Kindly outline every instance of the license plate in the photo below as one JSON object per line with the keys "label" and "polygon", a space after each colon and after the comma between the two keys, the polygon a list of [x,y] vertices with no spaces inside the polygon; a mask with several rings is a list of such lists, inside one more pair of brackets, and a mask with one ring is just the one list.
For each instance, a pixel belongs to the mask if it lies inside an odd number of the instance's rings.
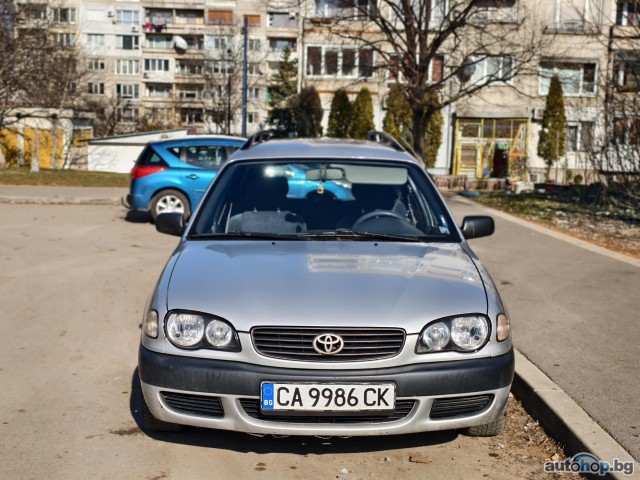
{"label": "license plate", "polygon": [[373,411],[391,410],[395,409],[395,384],[285,384],[264,382],[261,386],[261,409],[267,411],[350,411],[354,412],[375,410]]}

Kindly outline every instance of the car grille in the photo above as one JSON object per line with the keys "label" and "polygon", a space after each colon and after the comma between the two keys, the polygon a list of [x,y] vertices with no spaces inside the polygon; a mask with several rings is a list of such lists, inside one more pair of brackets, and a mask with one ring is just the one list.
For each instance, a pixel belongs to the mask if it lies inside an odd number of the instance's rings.
{"label": "car grille", "polygon": [[361,414],[336,414],[332,412],[328,414],[322,414],[312,413],[303,415],[298,412],[290,412],[266,415],[260,411],[260,399],[240,399],[240,403],[246,414],[253,418],[265,421],[290,423],[309,424],[342,424],[365,423],[381,423],[397,421],[404,418],[410,414],[417,402],[413,399],[403,400],[396,400],[396,405],[395,410],[388,412],[364,412]]}
{"label": "car grille", "polygon": [[[405,339],[405,330],[397,329],[348,328],[284,327],[255,327],[251,332],[255,348],[262,355],[271,357],[291,360],[324,362],[364,361],[381,359],[395,356],[401,352]],[[330,355],[317,353],[313,347],[313,342],[316,337],[325,334],[334,334],[343,338],[344,348],[338,353]]]}
{"label": "car grille", "polygon": [[458,397],[442,398],[436,399],[433,403],[430,415],[431,419],[444,419],[469,416],[477,414],[484,410],[492,403],[494,395],[479,395],[477,396]]}
{"label": "car grille", "polygon": [[161,395],[166,405],[176,412],[208,417],[224,417],[224,411],[219,397],[176,393],[174,392],[161,392]]}

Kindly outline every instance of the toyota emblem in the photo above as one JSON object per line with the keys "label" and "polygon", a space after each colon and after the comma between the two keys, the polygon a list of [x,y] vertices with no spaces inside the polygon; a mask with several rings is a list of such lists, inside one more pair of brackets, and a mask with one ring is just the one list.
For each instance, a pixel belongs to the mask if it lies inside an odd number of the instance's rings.
{"label": "toyota emblem", "polygon": [[344,342],[341,336],[333,334],[322,334],[315,337],[313,341],[313,346],[314,350],[320,354],[325,355],[333,355],[338,353],[343,350],[344,346]]}

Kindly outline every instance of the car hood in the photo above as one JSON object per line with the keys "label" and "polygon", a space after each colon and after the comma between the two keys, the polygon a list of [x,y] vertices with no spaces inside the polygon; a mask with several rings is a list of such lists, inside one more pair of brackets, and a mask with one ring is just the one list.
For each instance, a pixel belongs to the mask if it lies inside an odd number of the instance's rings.
{"label": "car hood", "polygon": [[418,333],[427,322],[437,318],[466,313],[487,313],[487,302],[484,286],[475,264],[459,244],[410,244],[386,242],[325,241],[250,241],[192,241],[184,243],[172,271],[167,293],[167,310],[184,309],[217,315],[229,321],[240,331],[248,331],[255,325],[320,326],[358,326],[403,327],[409,333]]}

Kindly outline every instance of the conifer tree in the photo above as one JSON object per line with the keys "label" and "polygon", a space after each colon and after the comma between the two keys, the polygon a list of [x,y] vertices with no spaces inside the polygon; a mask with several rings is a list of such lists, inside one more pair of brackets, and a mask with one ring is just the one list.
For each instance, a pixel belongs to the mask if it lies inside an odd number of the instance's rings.
{"label": "conifer tree", "polygon": [[366,87],[361,89],[356,98],[353,105],[353,118],[350,130],[350,137],[357,139],[368,139],[368,132],[375,128],[374,122],[372,97],[370,92]]}
{"label": "conifer tree", "polygon": [[272,109],[269,115],[268,123],[275,126],[278,130],[289,131],[293,129],[293,105],[297,91],[297,74],[298,68],[296,59],[291,59],[291,51],[287,47],[283,52],[283,56],[281,62],[279,63],[277,72],[273,74],[269,88],[269,104]]}
{"label": "conifer tree", "polygon": [[555,162],[565,155],[566,151],[567,129],[568,126],[565,112],[563,91],[561,82],[556,74],[551,79],[549,90],[546,101],[541,130],[539,134],[538,150],[538,155],[544,159],[546,164],[546,179],[550,181],[550,171]]}
{"label": "conifer tree", "polygon": [[321,124],[323,113],[321,101],[317,90],[312,86],[303,88],[299,95],[297,95],[293,104],[293,109],[297,135],[299,137],[317,137],[322,135],[322,128]]}
{"label": "conifer tree", "polygon": [[335,138],[344,138],[348,137],[352,119],[352,113],[353,107],[348,97],[348,95],[345,89],[340,89],[336,91],[332,100],[328,123],[328,129],[327,136]]}

